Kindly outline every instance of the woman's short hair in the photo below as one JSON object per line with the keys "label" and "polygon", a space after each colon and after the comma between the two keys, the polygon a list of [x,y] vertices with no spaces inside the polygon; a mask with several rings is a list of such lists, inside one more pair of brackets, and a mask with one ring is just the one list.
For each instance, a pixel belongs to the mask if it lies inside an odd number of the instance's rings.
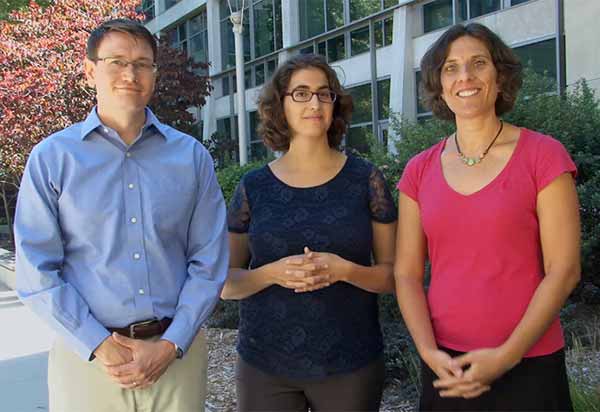
{"label": "woman's short hair", "polygon": [[454,120],[455,116],[442,98],[441,70],[447,57],[451,44],[460,37],[469,36],[478,39],[486,45],[498,74],[498,84],[499,92],[495,105],[496,115],[500,116],[513,108],[520,88],[522,84],[522,66],[517,56],[496,34],[484,25],[476,23],[470,23],[466,25],[457,24],[448,29],[427,51],[421,61],[421,74],[424,102],[432,111],[436,117],[446,120]]}
{"label": "woman's short hair", "polygon": [[289,150],[291,135],[284,113],[283,102],[292,75],[297,71],[302,69],[315,68],[320,70],[327,76],[329,89],[337,95],[334,105],[332,122],[327,132],[329,146],[333,148],[339,147],[350,121],[353,106],[351,97],[342,87],[335,72],[322,56],[311,54],[300,54],[289,59],[279,66],[272,77],[262,89],[258,102],[258,110],[260,121],[257,130],[266,145],[274,151],[285,151]]}

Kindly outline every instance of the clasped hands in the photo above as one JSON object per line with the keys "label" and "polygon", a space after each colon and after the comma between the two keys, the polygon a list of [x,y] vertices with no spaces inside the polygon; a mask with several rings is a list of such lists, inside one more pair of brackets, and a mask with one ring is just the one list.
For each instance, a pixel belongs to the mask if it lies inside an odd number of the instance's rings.
{"label": "clasped hands", "polygon": [[500,347],[475,350],[453,358],[445,352],[437,349],[431,351],[423,358],[439,378],[433,382],[433,386],[438,389],[441,397],[461,397],[467,399],[475,398],[488,391],[492,382],[501,376],[518,363],[509,361]]}
{"label": "clasped hands", "polygon": [[304,247],[304,254],[289,256],[272,263],[271,271],[274,283],[286,288],[292,289],[297,293],[313,291],[327,287],[341,280],[344,280],[346,275],[350,269],[350,262],[334,254],[311,251],[308,247]]}
{"label": "clasped hands", "polygon": [[102,364],[104,369],[111,379],[125,389],[141,389],[149,387],[159,379],[176,357],[176,349],[173,343],[166,340],[151,341],[147,340],[133,339],[114,333],[103,341],[94,353],[96,357]]}

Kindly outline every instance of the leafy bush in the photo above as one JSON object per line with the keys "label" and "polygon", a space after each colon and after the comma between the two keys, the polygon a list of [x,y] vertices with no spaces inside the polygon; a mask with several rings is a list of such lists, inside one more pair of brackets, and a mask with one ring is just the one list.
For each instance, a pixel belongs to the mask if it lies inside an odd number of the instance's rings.
{"label": "leafy bush", "polygon": [[[263,166],[265,163],[255,162],[242,166],[234,164],[216,170],[217,178],[222,190],[227,205],[228,205],[235,190],[243,175],[249,171]],[[238,302],[229,300],[221,300],[215,309],[208,322],[208,326],[214,328],[218,328],[237,329],[239,320],[238,309]]]}
{"label": "leafy bush", "polygon": [[[582,236],[582,264],[584,280],[574,295],[579,298],[584,287],[590,288],[593,284],[594,294],[600,293],[596,288],[600,286],[600,105],[593,92],[584,81],[578,82],[562,96],[547,91],[555,89],[553,81],[530,70],[526,70],[522,89],[513,111],[503,118],[508,122],[553,136],[563,143],[573,158],[578,168],[577,187],[581,204]],[[371,141],[370,150],[365,156],[382,169],[390,188],[394,188],[399,179],[406,164],[411,157],[431,146],[454,131],[453,123],[433,119],[417,122],[394,116],[390,127],[395,134],[402,137],[396,144],[396,154],[388,153],[378,144]]]}
{"label": "leafy bush", "polygon": [[235,164],[216,170],[217,178],[223,192],[223,193],[226,202],[228,205],[235,190],[243,175],[249,171],[263,166],[265,164],[261,162],[254,162],[241,166]]}

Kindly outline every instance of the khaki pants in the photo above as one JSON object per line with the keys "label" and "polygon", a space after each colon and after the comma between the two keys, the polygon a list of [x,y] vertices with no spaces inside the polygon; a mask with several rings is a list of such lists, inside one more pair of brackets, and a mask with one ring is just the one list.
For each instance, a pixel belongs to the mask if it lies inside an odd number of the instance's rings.
{"label": "khaki pants", "polygon": [[207,349],[205,332],[201,330],[182,359],[176,359],[156,383],[148,388],[130,390],[121,388],[107,376],[97,358],[90,362],[85,361],[65,346],[61,340],[56,340],[49,354],[48,367],[48,380],[50,412],[204,412],[204,404],[206,395]]}

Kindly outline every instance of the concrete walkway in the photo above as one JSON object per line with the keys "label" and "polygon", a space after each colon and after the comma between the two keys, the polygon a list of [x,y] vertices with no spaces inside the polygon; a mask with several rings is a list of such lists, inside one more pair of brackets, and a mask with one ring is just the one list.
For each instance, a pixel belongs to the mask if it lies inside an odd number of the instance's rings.
{"label": "concrete walkway", "polygon": [[53,332],[28,309],[19,302],[15,292],[4,284],[0,282],[0,324],[3,330],[0,340],[0,410],[8,412],[39,412],[48,410],[47,375],[47,354],[54,336]]}
{"label": "concrete walkway", "polygon": [[16,287],[15,264],[15,256],[13,252],[0,248],[0,283],[2,283],[10,288],[14,290]]}

